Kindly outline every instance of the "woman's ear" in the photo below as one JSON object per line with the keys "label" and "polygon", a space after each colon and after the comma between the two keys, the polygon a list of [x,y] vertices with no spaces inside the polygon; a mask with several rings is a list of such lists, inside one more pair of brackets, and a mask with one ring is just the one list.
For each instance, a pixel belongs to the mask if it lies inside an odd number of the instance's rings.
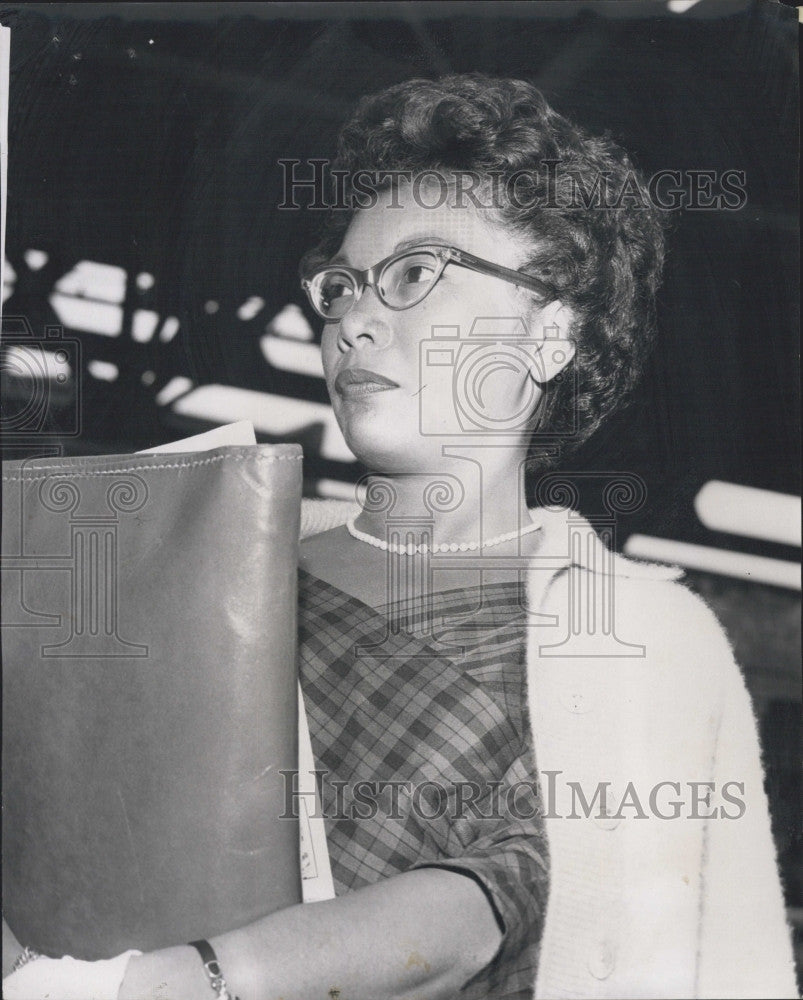
{"label": "woman's ear", "polygon": [[531,344],[533,348],[533,362],[529,373],[534,382],[540,385],[545,385],[564,369],[571,361],[576,351],[576,344],[571,335],[575,318],[571,308],[556,300],[536,310],[531,318]]}

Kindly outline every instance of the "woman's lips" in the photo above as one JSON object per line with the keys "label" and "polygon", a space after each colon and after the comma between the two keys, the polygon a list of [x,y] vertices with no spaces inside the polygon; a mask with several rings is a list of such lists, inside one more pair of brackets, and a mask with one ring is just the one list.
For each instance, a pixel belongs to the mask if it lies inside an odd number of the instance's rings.
{"label": "woman's lips", "polygon": [[398,384],[375,372],[359,368],[347,368],[339,372],[334,383],[334,387],[338,394],[345,398],[354,398],[388,390],[399,388]]}

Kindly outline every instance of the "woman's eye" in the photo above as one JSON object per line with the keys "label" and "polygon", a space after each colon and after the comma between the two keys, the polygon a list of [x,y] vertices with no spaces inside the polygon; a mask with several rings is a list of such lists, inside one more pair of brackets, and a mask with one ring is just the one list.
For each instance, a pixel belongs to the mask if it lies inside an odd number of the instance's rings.
{"label": "woman's eye", "polygon": [[330,302],[342,297],[352,294],[351,286],[345,283],[332,282],[325,286],[324,291],[324,298]]}
{"label": "woman's eye", "polygon": [[409,284],[425,283],[430,282],[434,274],[434,269],[424,264],[414,264],[407,267],[404,272],[403,277],[404,283]]}

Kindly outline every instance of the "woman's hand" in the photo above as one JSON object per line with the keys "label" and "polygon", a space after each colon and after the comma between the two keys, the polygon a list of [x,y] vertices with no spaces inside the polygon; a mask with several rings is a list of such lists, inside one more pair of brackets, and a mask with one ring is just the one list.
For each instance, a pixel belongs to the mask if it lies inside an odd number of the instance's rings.
{"label": "woman's hand", "polygon": [[[290,1000],[307,1000],[311,996],[326,996],[334,987],[353,1000],[374,1000],[425,995],[433,1000],[455,996],[464,982],[493,958],[502,937],[486,897],[473,880],[453,871],[426,869],[398,876],[328,902],[295,906],[212,940],[231,991],[250,1000],[263,1000],[280,995]],[[174,1000],[198,1000],[210,991],[197,951],[184,946],[142,955],[132,950],[107,961],[85,962],[70,958],[33,960],[3,981],[3,1000],[122,1000],[152,995],[156,986]],[[9,942],[15,956],[22,950],[9,928]]]}
{"label": "woman's hand", "polygon": [[119,992],[130,958],[141,953],[136,951],[128,951],[111,959],[93,962],[80,961],[68,956],[58,959],[39,957],[29,962],[3,980],[2,993],[4,1000],[91,1000],[117,1000]]}

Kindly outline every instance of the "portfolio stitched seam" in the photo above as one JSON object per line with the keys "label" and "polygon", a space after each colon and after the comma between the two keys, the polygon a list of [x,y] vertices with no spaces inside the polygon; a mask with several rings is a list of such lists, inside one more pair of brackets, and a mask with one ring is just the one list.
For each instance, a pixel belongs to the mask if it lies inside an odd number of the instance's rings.
{"label": "portfolio stitched seam", "polygon": [[[113,475],[132,472],[142,473],[154,470],[182,468],[193,468],[224,460],[235,461],[251,460],[253,456],[227,454],[196,461],[183,463],[177,462],[154,465],[145,465],[106,470],[83,470],[67,472],[49,471],[47,470],[58,470],[61,466],[36,466],[35,473],[47,472],[47,475],[37,475],[3,476],[2,482],[33,481],[46,478],[63,478],[68,479],[94,477]],[[303,461],[303,455],[281,455],[279,456],[258,456],[258,460],[271,464],[280,461]]]}

